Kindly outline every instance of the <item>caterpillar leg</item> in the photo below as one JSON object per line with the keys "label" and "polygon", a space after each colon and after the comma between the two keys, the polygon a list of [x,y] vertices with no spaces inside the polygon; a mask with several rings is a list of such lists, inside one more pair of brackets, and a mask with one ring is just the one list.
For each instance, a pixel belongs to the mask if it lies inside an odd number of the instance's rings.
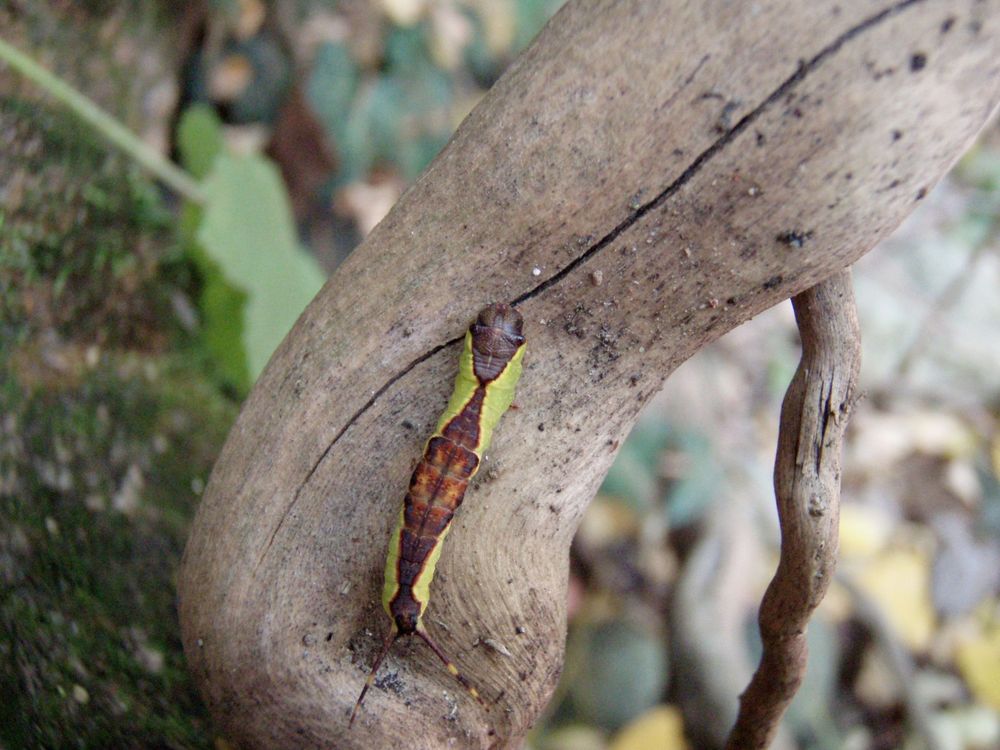
{"label": "caterpillar leg", "polygon": [[349,726],[352,725],[360,708],[364,698],[367,692],[374,683],[379,667],[395,641],[397,640],[400,634],[394,623],[386,637],[382,649],[374,663],[358,698],[355,704],[350,717]]}
{"label": "caterpillar leg", "polygon": [[417,626],[415,632],[432,650],[444,664],[446,668],[475,699],[485,708],[489,710],[488,706],[477,690],[459,670],[453,662],[447,657],[443,651],[430,636],[424,627],[422,623]]}

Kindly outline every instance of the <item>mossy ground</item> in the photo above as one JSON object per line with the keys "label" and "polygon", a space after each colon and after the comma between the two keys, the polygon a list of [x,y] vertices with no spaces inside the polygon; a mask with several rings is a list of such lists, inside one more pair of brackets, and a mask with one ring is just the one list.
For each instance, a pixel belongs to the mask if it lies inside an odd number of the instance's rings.
{"label": "mossy ground", "polygon": [[3,418],[0,457],[2,468],[0,566],[4,592],[0,606],[0,690],[7,698],[0,706],[0,737],[11,747],[195,747],[208,745],[208,723],[184,668],[175,609],[175,573],[197,496],[233,415],[233,407],[221,400],[215,390],[170,360],[126,354],[104,354],[93,364],[77,363],[65,377],[32,387],[16,373],[5,373],[0,405]]}
{"label": "mossy ground", "polygon": [[0,472],[0,747],[208,747],[213,740],[209,721],[185,669],[175,608],[175,579],[187,528],[212,464],[237,409],[205,369],[195,309],[198,277],[176,240],[175,221],[160,191],[135,168],[58,108],[27,95],[17,86],[0,85],[0,131],[5,145],[0,154]]}

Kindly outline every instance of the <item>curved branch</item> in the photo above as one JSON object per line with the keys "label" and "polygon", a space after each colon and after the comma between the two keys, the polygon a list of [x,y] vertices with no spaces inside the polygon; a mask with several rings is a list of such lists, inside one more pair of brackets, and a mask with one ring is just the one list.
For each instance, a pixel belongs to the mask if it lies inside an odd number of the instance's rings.
{"label": "curved branch", "polygon": [[837,563],[841,443],[853,403],[860,364],[861,344],[850,273],[846,270],[792,298],[802,343],[802,357],[782,404],[774,480],[782,540],[779,566],[763,598],[759,614],[763,651],[758,668],[741,698],[738,718],[727,743],[727,748],[744,750],[769,747],[783,715],[805,675],[807,655],[806,629],[812,613],[826,592]]}
{"label": "curved branch", "polygon": [[[930,2],[846,0],[824,10],[790,0],[750,4],[577,0],[566,5],[470,115],[442,153],[321,291],[282,344],[251,394],[214,470],[192,531],[179,581],[181,622],[188,661],[221,728],[238,744],[250,747],[389,747],[419,736],[421,747],[515,745],[539,715],[558,678],[563,650],[568,549],[575,527],[640,409],[678,363],[727,330],[848,265],[896,226],[959,155],[1000,100],[1000,0],[960,0],[943,9]],[[349,731],[346,722],[386,624],[377,598],[389,534],[415,457],[446,401],[455,372],[459,338],[478,308],[497,300],[518,300],[529,344],[515,412],[506,416],[443,549],[427,615],[429,630],[494,708],[488,713],[460,692],[426,649],[399,649],[382,668],[398,678],[369,692],[365,712]],[[503,644],[510,655],[475,645],[489,640]]]}

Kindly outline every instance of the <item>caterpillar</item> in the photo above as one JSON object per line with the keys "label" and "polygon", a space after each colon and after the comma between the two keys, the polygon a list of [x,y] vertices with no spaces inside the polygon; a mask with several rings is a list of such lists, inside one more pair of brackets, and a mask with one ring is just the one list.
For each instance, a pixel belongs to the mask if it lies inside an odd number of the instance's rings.
{"label": "caterpillar", "polygon": [[402,508],[391,537],[385,569],[382,603],[391,620],[391,627],[351,713],[350,724],[354,720],[385,656],[398,638],[417,635],[432,649],[448,670],[478,702],[486,706],[480,695],[431,637],[423,622],[436,565],[455,512],[462,503],[470,479],[476,474],[484,451],[488,448],[494,428],[513,402],[515,386],[520,376],[525,348],[522,316],[508,304],[494,303],[481,310],[467,331],[453,393],[433,435],[427,441],[422,458],[412,474]]}

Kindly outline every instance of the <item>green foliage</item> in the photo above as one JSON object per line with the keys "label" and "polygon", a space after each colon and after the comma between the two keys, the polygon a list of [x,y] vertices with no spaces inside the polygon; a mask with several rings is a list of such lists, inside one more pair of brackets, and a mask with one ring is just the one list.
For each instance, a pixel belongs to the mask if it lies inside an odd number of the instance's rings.
{"label": "green foliage", "polygon": [[[223,383],[229,386],[239,395],[246,395],[252,383],[244,340],[244,319],[247,294],[230,283],[219,266],[193,237],[186,243],[186,256],[197,267],[200,277],[200,290],[198,296],[198,305],[201,316],[199,339],[210,361],[210,369],[216,372]],[[195,232],[200,221],[201,211],[190,205],[183,210],[194,217],[182,222],[191,226],[191,236]]]}
{"label": "green foliage", "polygon": [[451,78],[432,64],[427,51],[424,26],[390,29],[385,42],[385,65],[379,74],[362,77],[345,44],[327,43],[320,48],[307,88],[310,101],[337,147],[340,165],[335,181],[342,184],[365,179],[377,165],[392,165],[408,180],[414,179],[443,146],[450,134],[449,109],[452,103]]}
{"label": "green foliage", "polygon": [[177,144],[183,167],[199,180],[204,179],[210,171],[216,157],[223,149],[222,127],[218,117],[210,106],[203,104],[194,104],[185,110],[179,122],[177,132]]}
{"label": "green foliage", "polygon": [[207,202],[196,239],[228,279],[246,293],[244,341],[252,377],[258,375],[277,346],[307,304],[323,284],[325,276],[313,258],[302,249],[298,240],[281,178],[273,164],[263,158],[254,156],[240,157],[220,153],[204,184]]}
{"label": "green foliage", "polygon": [[[381,58],[377,68],[364,69],[351,55],[349,44],[328,41],[319,48],[306,89],[308,98],[337,151],[338,169],[333,181],[337,186],[366,179],[376,167],[395,172],[408,181],[415,179],[445,145],[452,133],[454,104],[462,97],[463,78],[438,67],[429,51],[432,25],[425,21],[404,27],[386,24]],[[492,52],[487,44],[479,9],[470,3],[460,9],[472,23],[473,35],[463,54],[474,80],[482,87],[489,87],[517,51],[526,46],[562,2],[554,0],[518,0],[513,7],[514,38],[510,49]]]}
{"label": "green foliage", "polygon": [[[198,305],[201,316],[200,339],[213,368],[224,383],[232,387],[237,394],[245,394],[251,385],[250,372],[244,340],[244,316],[247,294],[231,284],[219,266],[199,243],[196,235],[203,218],[202,208],[186,203],[181,214],[180,227],[187,257],[196,267],[200,276],[200,288],[198,294]],[[194,104],[184,112],[178,126],[178,147],[183,167],[202,180],[210,173],[217,157],[224,149],[221,123],[214,111],[206,105]]]}
{"label": "green foliage", "polygon": [[[406,27],[387,25],[383,39],[382,54],[378,66],[366,69],[353,59],[348,44],[328,41],[319,47],[306,88],[308,100],[322,123],[338,154],[338,169],[332,180],[337,186],[368,178],[375,167],[395,172],[408,181],[415,179],[443,147],[452,133],[455,103],[470,98],[473,92],[462,89],[472,82],[438,67],[429,50],[434,27],[425,20]],[[473,25],[473,35],[463,53],[473,80],[483,87],[490,86],[513,55],[527,44],[562,3],[555,0],[518,0],[512,7],[515,35],[510,49],[493,52],[487,44],[479,9],[470,4],[460,8]]]}
{"label": "green foliage", "polygon": [[283,183],[272,163],[260,156],[235,157],[224,152],[220,121],[210,108],[197,104],[186,111],[179,124],[178,143],[185,168],[203,179],[207,201],[203,211],[187,205],[182,222],[189,256],[200,272],[201,286],[198,302],[202,318],[201,340],[223,379],[243,394],[263,367],[279,342],[325,280],[323,272],[298,242]]}

